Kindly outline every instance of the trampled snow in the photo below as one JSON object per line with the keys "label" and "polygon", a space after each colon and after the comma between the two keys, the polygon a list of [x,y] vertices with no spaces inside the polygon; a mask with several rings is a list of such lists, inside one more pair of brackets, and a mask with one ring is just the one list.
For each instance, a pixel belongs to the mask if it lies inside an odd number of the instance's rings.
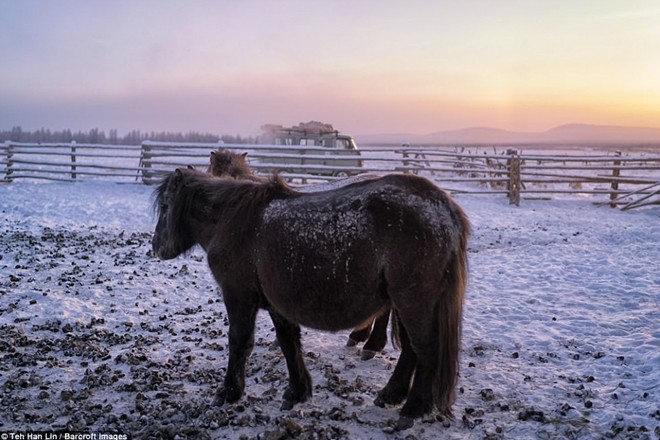
{"label": "trampled snow", "polygon": [[456,196],[458,202],[466,211],[474,228],[470,244],[470,279],[464,314],[461,374],[453,421],[425,418],[403,432],[394,429],[398,408],[377,408],[372,401],[389,378],[399,353],[390,347],[370,361],[361,361],[357,349],[345,347],[348,331],[331,334],[303,329],[305,358],[315,386],[312,399],[288,412],[278,408],[288,379],[282,354],[272,343],[275,333],[266,313],[258,315],[255,348],[248,365],[245,396],[236,404],[217,407],[212,402],[228,361],[226,312],[201,250],[165,263],[150,254],[150,240],[155,221],[151,209],[151,186],[94,182],[71,184],[17,182],[0,186],[0,432],[57,429],[85,432],[125,432],[137,438],[288,438],[620,438],[658,438],[660,427],[660,208],[626,211],[594,206],[589,199],[542,201],[523,200],[520,207],[510,206],[502,196]]}

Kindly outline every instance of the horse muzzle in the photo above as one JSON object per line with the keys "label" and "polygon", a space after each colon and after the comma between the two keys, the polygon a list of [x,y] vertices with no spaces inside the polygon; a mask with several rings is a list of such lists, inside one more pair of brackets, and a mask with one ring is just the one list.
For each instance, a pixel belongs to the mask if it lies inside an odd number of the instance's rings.
{"label": "horse muzzle", "polygon": [[167,258],[167,253],[164,246],[161,246],[157,236],[153,236],[155,237],[152,240],[152,251],[153,255],[154,255],[161,260],[165,260],[169,258]]}
{"label": "horse muzzle", "polygon": [[168,260],[176,258],[181,252],[176,252],[166,246],[157,246],[152,243],[152,249],[153,253],[158,259],[163,260]]}

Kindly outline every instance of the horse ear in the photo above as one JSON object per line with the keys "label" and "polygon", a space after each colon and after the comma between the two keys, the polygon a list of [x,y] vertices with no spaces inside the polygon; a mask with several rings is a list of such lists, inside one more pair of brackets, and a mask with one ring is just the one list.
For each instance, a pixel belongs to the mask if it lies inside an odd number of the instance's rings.
{"label": "horse ear", "polygon": [[211,151],[210,156],[210,161],[212,164],[214,159],[216,156],[217,152],[215,151]]}
{"label": "horse ear", "polygon": [[246,158],[248,156],[248,152],[245,152],[241,154],[241,157]]}
{"label": "horse ear", "polygon": [[192,170],[194,170],[194,167],[192,165],[188,165],[187,168],[187,169]]}
{"label": "horse ear", "polygon": [[183,177],[183,173],[180,168],[177,168],[174,173],[174,175],[170,182],[171,189],[176,190],[180,185],[182,181]]}

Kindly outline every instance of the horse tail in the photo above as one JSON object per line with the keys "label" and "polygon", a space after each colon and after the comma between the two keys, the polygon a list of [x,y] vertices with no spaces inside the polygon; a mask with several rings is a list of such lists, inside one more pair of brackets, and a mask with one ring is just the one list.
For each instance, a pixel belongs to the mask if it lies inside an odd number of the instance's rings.
{"label": "horse tail", "polygon": [[438,303],[436,304],[435,323],[437,327],[437,367],[435,371],[432,384],[434,405],[440,412],[448,417],[452,416],[451,408],[456,396],[456,387],[459,371],[459,357],[461,340],[462,314],[464,300],[468,279],[467,243],[470,232],[470,226],[466,215],[458,205],[453,204],[453,216],[459,232],[459,237],[445,270]]}

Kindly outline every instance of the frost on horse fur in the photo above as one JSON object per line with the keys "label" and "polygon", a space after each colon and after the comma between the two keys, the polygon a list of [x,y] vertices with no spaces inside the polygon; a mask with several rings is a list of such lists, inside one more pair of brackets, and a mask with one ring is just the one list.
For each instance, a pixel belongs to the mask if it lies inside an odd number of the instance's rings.
{"label": "frost on horse fur", "polygon": [[311,397],[312,383],[301,352],[300,325],[331,331],[354,328],[374,318],[390,307],[393,312],[393,337],[400,342],[401,354],[391,378],[375,400],[381,406],[405,403],[400,412],[403,417],[414,418],[428,413],[435,407],[444,414],[450,414],[457,377],[463,300],[467,279],[467,238],[470,230],[466,216],[450,197],[426,179],[405,175],[393,175],[361,181],[329,191],[302,193],[293,190],[277,177],[261,182],[215,178],[193,170],[180,169],[167,176],[156,191],[159,218],[153,241],[154,253],[163,259],[174,258],[199,243],[207,252],[209,266],[222,291],[229,318],[229,359],[224,385],[217,393],[217,403],[234,402],[242,396],[245,384],[245,363],[253,347],[256,312],[261,307],[269,312],[287,363],[289,384],[284,394],[284,409]]}
{"label": "frost on horse fur", "polygon": [[[385,307],[381,315],[364,323],[349,334],[347,346],[355,346],[360,342],[364,342],[361,354],[362,360],[369,360],[384,349],[387,343],[387,329],[390,318],[390,309]],[[210,153],[210,162],[207,172],[212,176],[264,182],[267,178],[257,176],[248,163],[248,153],[238,153],[225,149],[219,149]],[[375,174],[360,174],[346,178],[319,184],[306,185],[296,189],[301,192],[319,192],[337,189],[357,182],[377,178]]]}

